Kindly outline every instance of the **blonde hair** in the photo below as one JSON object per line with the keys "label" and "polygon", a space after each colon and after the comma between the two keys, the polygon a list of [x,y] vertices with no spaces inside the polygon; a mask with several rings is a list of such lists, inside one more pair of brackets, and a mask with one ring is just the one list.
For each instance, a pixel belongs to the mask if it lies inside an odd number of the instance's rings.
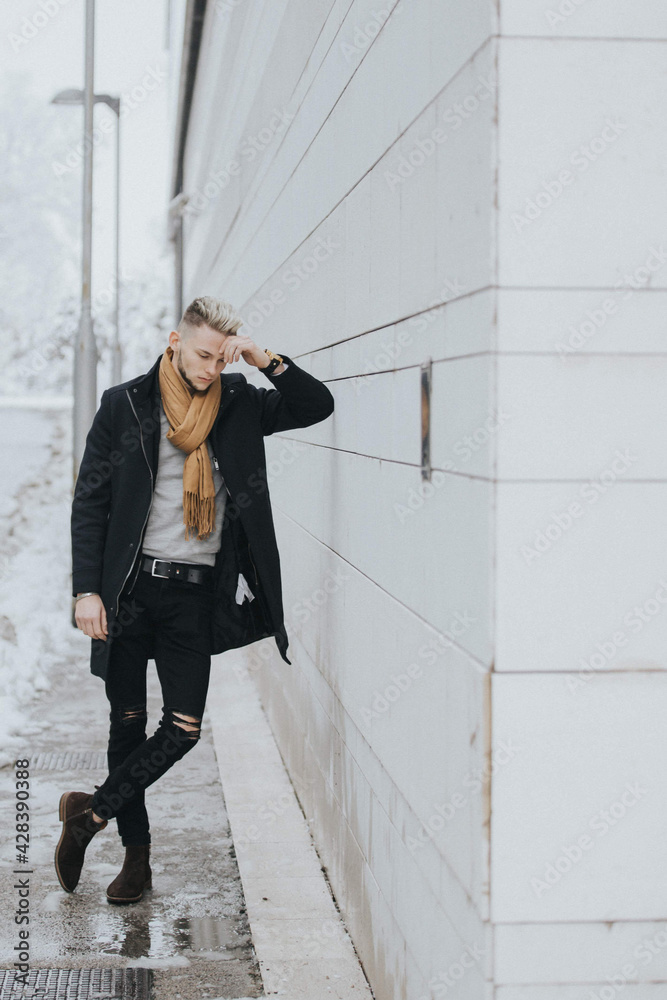
{"label": "blonde hair", "polygon": [[187,338],[193,333],[195,328],[207,325],[221,334],[230,335],[236,334],[243,321],[230,303],[210,296],[201,296],[192,301],[185,310],[177,328],[178,332]]}

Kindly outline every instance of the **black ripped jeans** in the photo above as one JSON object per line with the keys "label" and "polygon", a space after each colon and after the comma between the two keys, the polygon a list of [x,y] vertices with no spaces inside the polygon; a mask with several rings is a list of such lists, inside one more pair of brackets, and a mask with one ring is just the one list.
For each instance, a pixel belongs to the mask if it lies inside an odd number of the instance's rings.
{"label": "black ripped jeans", "polygon": [[[112,639],[105,687],[110,706],[110,730],[107,755],[109,776],[93,795],[92,810],[105,820],[115,817],[123,845],[151,844],[150,826],[145,803],[145,790],[197,744],[208,690],[211,660],[210,641],[210,620],[213,604],[213,583],[196,584],[152,576],[142,568],[131,592],[121,594],[119,621],[123,627]],[[162,718],[154,734],[146,739],[147,712],[146,681],[148,659],[155,660],[163,697]],[[198,720],[190,723],[182,716]]]}

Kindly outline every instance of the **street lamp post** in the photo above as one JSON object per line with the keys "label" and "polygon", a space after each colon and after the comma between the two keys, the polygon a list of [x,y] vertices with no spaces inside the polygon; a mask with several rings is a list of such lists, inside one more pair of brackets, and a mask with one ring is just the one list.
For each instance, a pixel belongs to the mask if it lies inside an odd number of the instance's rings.
{"label": "street lamp post", "polygon": [[[96,369],[97,355],[92,329],[91,298],[91,249],[90,240],[92,226],[92,120],[89,132],[86,127],[85,155],[91,157],[90,176],[84,170],[84,226],[82,296],[82,311],[79,343],[75,355],[74,378],[74,474],[75,480],[85,444],[85,438],[96,410]],[[106,104],[116,116],[115,278],[114,327],[111,373],[112,384],[119,384],[122,376],[122,359],[120,339],[120,110],[121,104],[120,97],[93,93],[91,107],[99,103]],[[57,93],[51,103],[62,105],[86,105],[84,90],[69,89]],[[93,393],[92,409],[84,401],[88,402],[91,382]],[[82,385],[84,371],[87,375],[85,389]],[[94,365],[91,377],[90,360],[91,355]]]}
{"label": "street lamp post", "polygon": [[73,392],[73,485],[75,485],[88,429],[92,423],[97,404],[97,381],[96,377],[97,355],[92,326],[91,296],[92,260],[92,222],[93,146],[95,0],[86,0],[85,21],[85,87],[80,99],[84,106],[84,152],[82,257],[81,312],[78,335],[74,353]]}

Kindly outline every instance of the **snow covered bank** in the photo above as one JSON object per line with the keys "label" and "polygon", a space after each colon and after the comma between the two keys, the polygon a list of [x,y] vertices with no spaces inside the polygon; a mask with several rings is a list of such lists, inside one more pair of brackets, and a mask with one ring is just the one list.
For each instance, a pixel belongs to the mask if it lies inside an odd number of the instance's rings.
{"label": "snow covered bank", "polygon": [[66,410],[32,411],[11,408],[2,410],[5,432],[0,454],[5,470],[0,488],[0,767],[11,765],[18,755],[30,755],[30,736],[47,724],[31,722],[28,709],[50,685],[50,675],[62,660],[81,661],[81,670],[88,670],[89,641],[71,625],[70,554],[71,465],[70,415]]}
{"label": "snow covered bank", "polygon": [[36,410],[44,411],[58,409],[71,410],[73,403],[73,399],[71,395],[50,396],[30,395],[12,395],[8,394],[0,396],[0,411],[10,408]]}

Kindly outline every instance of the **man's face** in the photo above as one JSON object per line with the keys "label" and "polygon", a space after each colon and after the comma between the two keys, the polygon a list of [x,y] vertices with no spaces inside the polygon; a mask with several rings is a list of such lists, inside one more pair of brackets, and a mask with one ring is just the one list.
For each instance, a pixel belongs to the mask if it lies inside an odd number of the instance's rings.
{"label": "man's face", "polygon": [[169,341],[174,351],[173,361],[182,378],[192,391],[206,391],[208,387],[226,366],[227,362],[221,357],[221,352],[227,336],[205,325],[194,329],[186,340],[175,330],[170,335]]}

